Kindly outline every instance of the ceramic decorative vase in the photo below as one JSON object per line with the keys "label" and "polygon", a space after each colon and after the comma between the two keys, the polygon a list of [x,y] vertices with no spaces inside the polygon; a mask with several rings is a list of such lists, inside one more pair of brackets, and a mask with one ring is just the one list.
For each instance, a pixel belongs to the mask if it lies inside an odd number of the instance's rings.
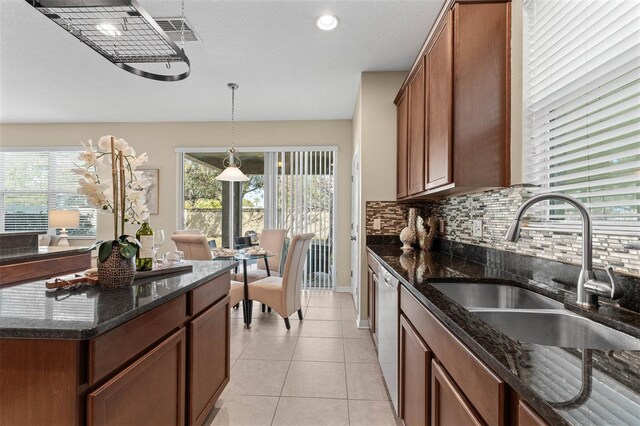
{"label": "ceramic decorative vase", "polygon": [[417,237],[416,223],[417,213],[417,208],[409,208],[409,215],[407,227],[402,230],[400,234],[400,239],[403,244],[402,250],[413,250],[412,244],[415,244]]}
{"label": "ceramic decorative vase", "polygon": [[118,245],[114,244],[110,254],[104,261],[98,263],[98,281],[101,286],[105,288],[111,288],[128,287],[132,285],[136,272],[135,257],[128,259],[121,255]]}
{"label": "ceramic decorative vase", "polygon": [[436,221],[434,217],[428,217],[427,222],[428,232],[425,228],[423,219],[418,216],[416,225],[417,233],[417,238],[419,246],[423,250],[430,250],[433,244],[435,238],[436,232]]}

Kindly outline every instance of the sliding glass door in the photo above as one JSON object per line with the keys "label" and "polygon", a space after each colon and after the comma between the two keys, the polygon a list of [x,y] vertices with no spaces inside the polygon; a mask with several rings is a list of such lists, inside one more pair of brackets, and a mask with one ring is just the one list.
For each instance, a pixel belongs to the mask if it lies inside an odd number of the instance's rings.
{"label": "sliding glass door", "polygon": [[239,183],[220,182],[214,179],[222,170],[222,161],[227,153],[213,149],[178,149],[182,188],[178,227],[201,230],[207,237],[212,247],[234,247],[236,237],[256,235],[258,238],[264,228],[279,228],[287,230],[287,244],[295,234],[313,232],[314,236],[306,261],[302,284],[304,288],[332,289],[335,281],[334,253],[335,229],[335,176],[336,148],[310,147],[302,149],[283,148],[262,150],[245,148],[239,153],[243,172],[251,179],[247,182]]}

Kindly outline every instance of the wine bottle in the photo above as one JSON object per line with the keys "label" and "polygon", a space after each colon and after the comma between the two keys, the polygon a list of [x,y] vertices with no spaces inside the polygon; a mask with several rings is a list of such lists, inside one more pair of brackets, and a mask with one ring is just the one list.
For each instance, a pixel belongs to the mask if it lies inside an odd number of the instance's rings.
{"label": "wine bottle", "polygon": [[136,233],[136,237],[142,247],[138,247],[136,259],[136,267],[137,271],[152,271],[154,250],[153,246],[154,242],[154,234],[153,230],[150,226],[148,220],[145,220],[142,225]]}

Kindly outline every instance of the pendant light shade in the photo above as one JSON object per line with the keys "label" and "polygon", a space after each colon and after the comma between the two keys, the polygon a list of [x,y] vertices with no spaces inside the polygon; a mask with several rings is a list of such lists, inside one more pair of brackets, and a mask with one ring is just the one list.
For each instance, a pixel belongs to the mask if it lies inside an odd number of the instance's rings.
{"label": "pendant light shade", "polygon": [[215,178],[216,179],[221,181],[238,182],[247,181],[250,179],[240,170],[241,162],[237,156],[234,144],[235,132],[235,91],[239,86],[234,83],[228,83],[228,87],[232,90],[232,143],[228,157],[224,158],[223,165],[225,168],[222,173]]}
{"label": "pendant light shade", "polygon": [[236,166],[228,166],[222,173],[215,178],[221,181],[238,182],[247,181],[250,179]]}

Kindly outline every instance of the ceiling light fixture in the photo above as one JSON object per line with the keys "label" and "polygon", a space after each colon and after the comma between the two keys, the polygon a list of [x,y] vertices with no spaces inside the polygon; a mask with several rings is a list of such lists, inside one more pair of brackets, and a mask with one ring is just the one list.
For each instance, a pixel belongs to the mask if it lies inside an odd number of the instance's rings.
{"label": "ceiling light fixture", "polygon": [[228,151],[229,155],[222,161],[225,168],[215,179],[222,181],[237,182],[247,181],[250,179],[240,170],[241,164],[240,158],[236,155],[235,144],[235,92],[239,86],[234,83],[228,83],[227,86],[232,90],[232,107],[231,111],[232,131],[232,141],[230,150]]}
{"label": "ceiling light fixture", "polygon": [[324,14],[317,19],[316,23],[317,27],[324,31],[328,31],[332,30],[336,28],[339,22],[337,17],[333,15],[329,14]]}
{"label": "ceiling light fixture", "polygon": [[[181,38],[181,47],[175,44],[146,11],[134,0],[24,0],[48,18],[115,65],[129,72],[142,77],[160,81],[178,81],[186,78],[190,73],[190,62],[184,51],[184,33]],[[138,64],[155,64],[166,64],[166,69],[172,69],[172,64],[181,63],[186,64],[186,71],[172,74],[156,73],[140,69]],[[181,1],[182,18],[184,21],[184,0]]]}

